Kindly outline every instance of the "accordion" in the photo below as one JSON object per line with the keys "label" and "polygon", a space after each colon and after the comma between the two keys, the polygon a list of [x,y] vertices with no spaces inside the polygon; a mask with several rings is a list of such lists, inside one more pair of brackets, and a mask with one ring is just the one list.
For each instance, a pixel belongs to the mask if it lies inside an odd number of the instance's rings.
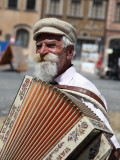
{"label": "accordion", "polygon": [[18,92],[9,112],[3,125],[0,134],[0,160],[59,160],[63,159],[70,160],[86,160],[97,159],[101,160],[109,158],[111,152],[113,148],[110,141],[112,134],[110,130],[106,126],[84,103],[80,101],[72,95],[52,85],[40,80],[34,78],[29,76],[25,76]]}

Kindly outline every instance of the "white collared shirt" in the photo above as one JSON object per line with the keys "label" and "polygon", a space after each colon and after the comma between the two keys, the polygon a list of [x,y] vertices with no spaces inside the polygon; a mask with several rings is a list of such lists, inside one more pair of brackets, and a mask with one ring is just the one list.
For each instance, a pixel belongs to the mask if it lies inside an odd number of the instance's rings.
{"label": "white collared shirt", "polygon": [[[107,109],[106,101],[102,94],[100,93],[94,84],[87,79],[77,72],[76,71],[74,67],[73,66],[71,67],[55,79],[56,82],[61,85],[75,86],[85,88],[97,94],[103,101]],[[89,102],[85,101],[84,102],[88,107],[89,108],[104,122],[109,129],[113,132],[113,131],[107,119],[104,115],[101,110],[93,106],[95,105]],[[114,134],[111,139],[111,140],[114,144],[116,148],[120,148],[120,146]]]}

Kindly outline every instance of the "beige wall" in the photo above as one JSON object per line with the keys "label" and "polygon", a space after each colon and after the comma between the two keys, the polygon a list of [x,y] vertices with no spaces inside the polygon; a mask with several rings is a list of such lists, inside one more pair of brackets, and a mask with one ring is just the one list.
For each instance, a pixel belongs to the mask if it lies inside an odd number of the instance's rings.
{"label": "beige wall", "polygon": [[[98,41],[98,37],[100,37],[104,36],[105,24],[105,20],[93,20],[89,18],[88,19],[89,13],[89,9],[91,0],[82,0],[82,11],[80,11],[81,15],[79,18],[69,16],[68,11],[69,7],[68,3],[69,5],[70,0],[61,0],[61,4],[60,15],[58,16],[53,15],[49,15],[47,12],[47,5],[49,5],[49,0],[36,0],[37,2],[36,8],[36,12],[26,12],[25,9],[25,5],[26,0],[17,0],[19,1],[18,6],[18,10],[13,10],[7,9],[6,4],[7,0],[2,0],[2,5],[0,9],[0,15],[2,23],[0,25],[0,30],[2,30],[2,34],[1,39],[5,40],[5,35],[9,33],[12,35],[15,35],[18,28],[21,27],[26,28],[30,33],[30,38],[29,45],[27,49],[24,49],[25,53],[26,54],[30,55],[34,52],[33,49],[32,32],[32,28],[36,21],[40,19],[40,18],[49,17],[56,17],[67,21],[73,25],[77,30],[78,36],[78,38],[83,39],[95,40],[96,42]],[[83,33],[87,33],[87,37],[86,35],[84,38]]]}
{"label": "beige wall", "polygon": [[42,1],[40,0],[36,0],[36,11],[25,11],[26,0],[18,0],[18,9],[16,10],[7,9],[7,0],[2,0],[0,11],[0,18],[2,23],[0,25],[0,29],[2,32],[2,34],[0,38],[1,40],[5,40],[5,36],[6,34],[10,34],[11,36],[15,36],[16,34],[17,29],[19,29],[19,28],[28,30],[28,31],[30,34],[30,38],[28,48],[24,48],[24,53],[27,55],[31,55],[33,52],[33,44],[32,33],[33,25],[40,19],[41,15],[41,5]]}

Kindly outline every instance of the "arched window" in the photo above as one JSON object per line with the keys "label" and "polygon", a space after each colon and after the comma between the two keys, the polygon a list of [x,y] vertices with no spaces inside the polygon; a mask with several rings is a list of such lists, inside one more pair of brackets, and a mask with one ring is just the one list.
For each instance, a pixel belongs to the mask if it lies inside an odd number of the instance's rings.
{"label": "arched window", "polygon": [[17,29],[16,36],[16,42],[24,47],[28,47],[29,39],[29,32],[27,30],[23,29],[19,29],[18,31]]}

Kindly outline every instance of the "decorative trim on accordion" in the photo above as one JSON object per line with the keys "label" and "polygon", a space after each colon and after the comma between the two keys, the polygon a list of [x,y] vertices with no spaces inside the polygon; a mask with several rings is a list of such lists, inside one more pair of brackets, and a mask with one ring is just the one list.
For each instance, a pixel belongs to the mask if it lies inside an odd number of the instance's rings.
{"label": "decorative trim on accordion", "polygon": [[25,96],[32,82],[33,78],[34,77],[26,76],[22,83],[22,84],[19,90],[15,100],[14,103],[13,103],[11,108],[5,121],[0,133],[0,151],[1,149],[6,141],[7,141],[8,138],[14,124],[16,120],[19,115],[20,110],[22,106],[23,101],[24,101]]}
{"label": "decorative trim on accordion", "polygon": [[[76,152],[78,152],[78,156],[83,150],[95,136],[95,135],[99,136],[97,135],[101,132],[99,131],[105,131],[103,132],[109,133],[110,138],[112,135],[111,133],[104,123],[101,122],[87,117],[83,117],[80,121],[78,121],[76,125],[58,142],[49,152],[46,156],[42,157],[42,159],[47,160],[59,160],[68,158],[72,159],[76,159]],[[106,155],[106,152],[108,152],[108,150],[112,150],[112,147],[110,143],[105,145],[109,148],[108,149],[106,148],[107,151],[106,151],[104,156],[108,156],[109,154]],[[82,160],[87,160],[83,158],[82,156]],[[106,142],[108,142],[108,141],[105,137]],[[86,150],[85,148],[85,152],[86,154]],[[79,150],[78,148],[79,145]],[[87,158],[89,157],[85,157]]]}

